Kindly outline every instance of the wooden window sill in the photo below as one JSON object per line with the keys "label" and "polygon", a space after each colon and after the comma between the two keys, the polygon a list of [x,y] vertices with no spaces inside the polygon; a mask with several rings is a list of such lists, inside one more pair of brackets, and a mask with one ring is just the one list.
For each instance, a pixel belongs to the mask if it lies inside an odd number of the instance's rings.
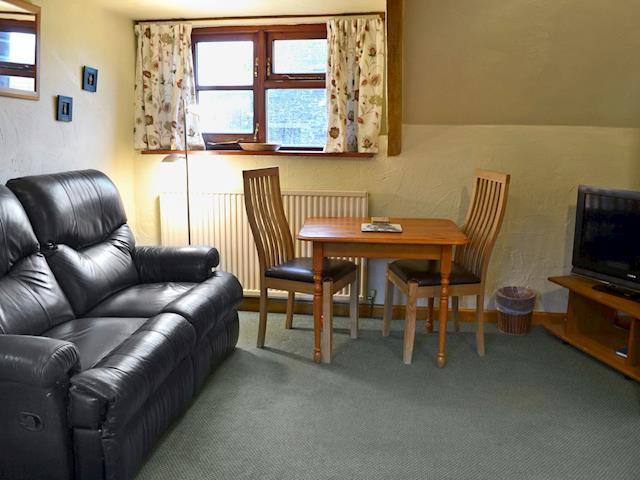
{"label": "wooden window sill", "polygon": [[[319,157],[344,157],[367,158],[371,158],[376,154],[372,153],[348,152],[332,152],[314,151],[292,150],[274,151],[252,152],[240,150],[189,150],[188,155],[248,155],[253,156],[257,155],[276,156],[296,156]],[[185,154],[184,150],[141,150],[142,155],[158,155]]]}

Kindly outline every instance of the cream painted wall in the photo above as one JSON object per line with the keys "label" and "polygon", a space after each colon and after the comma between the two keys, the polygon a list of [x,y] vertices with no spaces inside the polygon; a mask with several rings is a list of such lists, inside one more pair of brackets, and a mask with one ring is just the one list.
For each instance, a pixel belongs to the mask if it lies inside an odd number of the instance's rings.
{"label": "cream painted wall", "polygon": [[[511,172],[512,186],[505,222],[492,259],[487,291],[492,294],[498,286],[509,284],[526,285],[543,294],[537,308],[547,311],[561,311],[565,306],[565,294],[545,281],[549,275],[567,272],[571,264],[571,247],[575,209],[576,186],[581,183],[640,189],[640,131],[632,129],[573,127],[470,126],[405,125],[404,150],[401,156],[391,157],[381,154],[372,159],[317,159],[294,157],[192,157],[193,190],[226,191],[242,191],[241,170],[276,165],[280,166],[283,189],[318,189],[367,190],[371,195],[370,211],[372,215],[395,215],[451,218],[462,223],[469,202],[470,181],[476,167]],[[158,242],[157,195],[168,180],[173,186],[185,180],[163,169],[170,165],[160,163],[162,157],[145,155],[138,159],[136,166],[139,183],[138,197],[139,235],[151,243]],[[378,290],[377,301],[382,302],[384,264],[370,268],[370,287]]]}
{"label": "cream painted wall", "polygon": [[[42,7],[41,98],[38,102],[0,97],[0,183],[17,176],[89,168],[97,168],[112,176],[121,191],[130,222],[135,223],[134,188],[133,167],[137,154],[132,149],[134,65],[135,54],[132,21],[84,0],[48,0],[34,2]],[[74,100],[73,122],[67,123],[55,121],[55,97],[59,94],[72,96]],[[91,93],[81,90],[81,71],[83,64],[99,68],[98,93]]]}
{"label": "cream painted wall", "polygon": [[[499,0],[444,2],[437,0],[406,0],[406,108],[404,150],[400,157],[388,157],[383,152],[372,159],[321,159],[293,157],[207,157],[193,162],[193,178],[205,183],[200,188],[233,191],[241,190],[241,169],[279,164],[284,189],[331,189],[368,190],[372,215],[446,216],[461,221],[468,202],[470,177],[477,166],[508,171],[514,178],[505,224],[491,264],[489,292],[504,284],[529,285],[542,294],[538,309],[557,311],[564,309],[564,293],[548,284],[546,276],[569,271],[576,186],[585,183],[640,190],[640,131],[638,122],[637,101],[640,67],[637,54],[639,4],[625,0],[612,3],[595,0],[516,0],[506,3]],[[141,243],[159,242],[157,195],[167,174],[158,156],[142,156],[131,149],[134,42],[131,19],[103,9],[99,3],[76,0],[51,0],[36,3],[43,5],[42,100],[35,102],[0,97],[0,182],[19,175],[83,168],[99,168],[112,175],[123,194],[127,210]],[[74,120],[71,124],[55,122],[54,96],[59,94],[74,96]],[[85,63],[100,68],[99,93],[91,94],[80,90],[80,69]],[[369,272],[381,302],[383,265],[375,263]],[[360,2],[359,9],[380,9],[380,0],[371,0],[370,4]]]}
{"label": "cream painted wall", "polygon": [[[488,294],[505,284],[530,286],[542,295],[536,309],[561,312],[566,306],[566,293],[548,283],[546,277],[570,271],[577,184],[584,183],[640,190],[640,130],[637,123],[637,89],[640,66],[627,44],[636,40],[636,33],[628,31],[626,18],[621,20],[622,29],[598,8],[612,3],[595,0],[513,0],[460,0],[452,3],[439,0],[406,0],[406,111],[402,155],[393,158],[382,153],[371,159],[325,159],[290,157],[206,157],[192,162],[193,178],[210,190],[241,191],[241,169],[279,165],[284,189],[332,189],[365,190],[370,193],[370,210],[373,215],[440,216],[462,221],[469,199],[470,181],[476,168],[495,169],[512,173],[512,186],[506,218],[490,266]],[[158,156],[140,156],[135,163],[139,239],[153,243],[159,240],[157,195],[166,174]],[[377,303],[382,302],[384,264],[374,263],[370,269],[370,286],[378,290]],[[596,32],[605,46],[597,45],[596,51],[582,49],[588,31]],[[599,75],[593,80],[587,67],[591,57],[598,64]],[[630,16],[640,13],[640,6],[623,0]],[[533,56],[537,70],[528,71],[525,53]],[[574,14],[569,21],[565,16],[584,9],[598,15]],[[175,184],[183,180],[173,175],[169,180]],[[619,18],[619,6],[611,10]],[[509,24],[517,18],[520,27]]]}
{"label": "cream painted wall", "polygon": [[451,124],[517,124],[640,127],[640,29],[640,2],[635,0],[473,0],[405,0],[407,8],[406,23],[407,34],[405,75],[407,92],[406,119],[408,123]]}

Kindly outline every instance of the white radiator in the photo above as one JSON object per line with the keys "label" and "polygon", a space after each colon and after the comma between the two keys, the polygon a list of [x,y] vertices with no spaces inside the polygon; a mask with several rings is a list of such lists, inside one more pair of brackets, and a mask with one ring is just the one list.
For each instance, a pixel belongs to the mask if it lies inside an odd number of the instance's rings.
{"label": "white radiator", "polygon": [[[243,285],[245,295],[259,295],[259,267],[256,249],[245,212],[244,197],[243,193],[196,193],[191,195],[191,232],[193,245],[213,245],[220,251],[220,269],[234,273]],[[285,211],[293,236],[296,256],[311,256],[311,243],[297,240],[296,236],[307,217],[322,216],[340,217],[347,216],[368,217],[368,192],[304,191],[283,191],[283,200]],[[185,193],[168,192],[160,194],[161,245],[187,245],[187,232],[186,197]],[[359,263],[361,297],[366,293],[366,261],[359,259],[351,259]],[[338,293],[340,297],[348,296],[348,288]]]}

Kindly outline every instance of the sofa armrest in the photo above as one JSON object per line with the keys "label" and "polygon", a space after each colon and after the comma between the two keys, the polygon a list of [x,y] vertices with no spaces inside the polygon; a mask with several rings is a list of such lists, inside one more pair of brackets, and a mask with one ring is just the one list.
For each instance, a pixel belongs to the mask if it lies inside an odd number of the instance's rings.
{"label": "sofa armrest", "polygon": [[181,362],[191,363],[189,357],[196,345],[195,331],[188,321],[179,315],[169,314],[160,314],[151,318],[119,346],[105,357],[93,367],[82,372],[71,379],[69,416],[71,424],[75,427],[90,429],[102,429],[105,434],[124,428],[131,417],[137,414],[139,410]]}
{"label": "sofa armrest", "polygon": [[69,342],[43,337],[0,334],[0,396],[2,406],[0,412],[0,478],[61,480],[73,477],[73,449],[70,430],[67,420],[68,399],[70,378],[79,370],[79,355],[76,346]]}
{"label": "sofa armrest", "polygon": [[144,246],[135,248],[134,257],[135,263],[139,273],[141,282],[146,283],[151,283],[172,281],[177,282],[202,282],[211,277],[214,269],[219,263],[219,255],[217,249],[208,247],[166,247]]}
{"label": "sofa armrest", "polygon": [[79,371],[79,354],[75,345],[69,342],[45,337],[18,335],[10,335],[2,334],[0,338],[0,382],[12,382],[46,388],[62,381],[68,381],[69,376]]}

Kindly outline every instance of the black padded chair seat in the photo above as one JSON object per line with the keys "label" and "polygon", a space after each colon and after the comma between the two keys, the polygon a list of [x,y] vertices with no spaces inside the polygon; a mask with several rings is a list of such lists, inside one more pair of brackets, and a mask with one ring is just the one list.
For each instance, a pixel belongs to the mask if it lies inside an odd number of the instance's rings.
{"label": "black padded chair seat", "polygon": [[[420,287],[440,285],[441,280],[440,265],[440,261],[432,260],[399,260],[389,264],[388,268],[402,280],[405,282],[416,281]],[[450,285],[471,284],[480,283],[480,278],[454,262],[452,268],[450,279]]]}
{"label": "black padded chair seat", "polygon": [[143,317],[148,318],[158,314],[169,304],[189,291],[197,284],[185,282],[165,282],[159,283],[139,284],[125,289],[109,297],[99,304],[84,316],[91,317]]}
{"label": "black padded chair seat", "polygon": [[[313,278],[312,259],[308,257],[300,257],[273,267],[264,272],[266,277],[310,283],[314,282]],[[334,283],[353,272],[357,269],[356,264],[350,261],[334,259],[325,259],[323,265],[323,280],[332,280]]]}
{"label": "black padded chair seat", "polygon": [[92,368],[103,358],[120,345],[128,338],[143,324],[149,319],[146,318],[83,318],[66,322],[56,326],[43,333],[42,336],[71,342],[77,347],[80,357],[80,367],[82,371]]}

